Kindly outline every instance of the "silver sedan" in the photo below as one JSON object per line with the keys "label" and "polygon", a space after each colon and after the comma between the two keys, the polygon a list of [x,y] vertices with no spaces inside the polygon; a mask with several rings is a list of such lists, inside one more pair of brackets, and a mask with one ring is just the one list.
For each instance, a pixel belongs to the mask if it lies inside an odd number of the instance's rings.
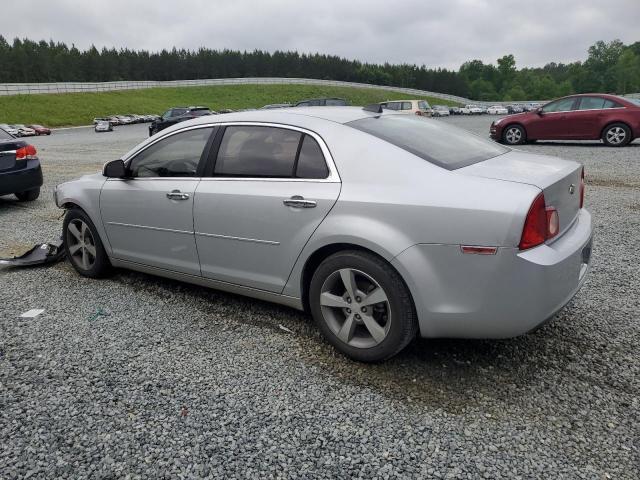
{"label": "silver sedan", "polygon": [[175,125],[141,143],[118,160],[106,163],[103,172],[59,185],[54,193],[57,206],[67,210],[62,231],[69,260],[81,275],[94,278],[105,275],[111,267],[123,267],[263,299],[309,311],[327,340],[347,356],[362,361],[382,361],[401,351],[418,333],[424,337],[501,338],[524,334],[539,326],[571,300],[585,280],[591,253],[592,226],[590,214],[584,208],[584,171],[576,162],[515,151],[434,120],[379,111],[379,106],[260,110],[204,117]]}

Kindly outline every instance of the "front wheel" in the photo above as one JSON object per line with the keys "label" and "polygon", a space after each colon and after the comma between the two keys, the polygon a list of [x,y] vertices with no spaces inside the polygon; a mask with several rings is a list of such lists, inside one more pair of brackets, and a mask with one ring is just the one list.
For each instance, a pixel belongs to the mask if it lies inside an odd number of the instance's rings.
{"label": "front wheel", "polygon": [[523,127],[516,125],[510,125],[505,128],[503,135],[503,142],[509,145],[520,145],[526,143],[526,133]]}
{"label": "front wheel", "polygon": [[334,254],[323,261],[314,273],[309,290],[309,305],[315,321],[324,337],[337,349],[347,356],[355,360],[365,362],[378,362],[389,358],[399,353],[417,334],[417,319],[410,293],[400,275],[384,260],[370,253],[358,251],[345,251]]}
{"label": "front wheel", "polygon": [[23,202],[36,200],[39,197],[40,193],[40,188],[36,188],[34,189],[33,189],[22,192],[15,193],[15,194],[19,201]]}
{"label": "front wheel", "polygon": [[67,211],[63,224],[63,232],[64,244],[66,255],[72,265],[79,274],[86,277],[97,278],[104,276],[108,271],[110,267],[110,263],[103,245],[95,227],[88,215],[82,210],[75,208]]}
{"label": "front wheel", "polygon": [[609,146],[615,147],[619,147],[627,145],[631,140],[631,132],[628,126],[624,124],[620,123],[616,123],[608,126],[604,130],[602,135],[602,139],[605,144]]}

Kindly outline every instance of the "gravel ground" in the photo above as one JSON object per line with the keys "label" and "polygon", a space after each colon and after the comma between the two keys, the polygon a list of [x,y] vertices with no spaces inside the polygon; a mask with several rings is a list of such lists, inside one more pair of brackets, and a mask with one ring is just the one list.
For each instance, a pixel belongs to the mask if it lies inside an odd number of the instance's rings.
{"label": "gravel ground", "polygon": [[[199,477],[282,478],[542,478],[637,479],[640,475],[639,435],[640,431],[640,280],[637,252],[640,241],[640,142],[619,150],[596,145],[549,142],[522,147],[529,151],[576,159],[587,166],[587,205],[594,215],[596,235],[591,277],[579,294],[551,323],[531,335],[503,341],[417,340],[403,353],[382,365],[359,365],[338,355],[321,340],[307,315],[286,308],[133,272],[119,271],[106,280],[94,281],[79,277],[66,262],[40,269],[0,271],[0,478],[188,478]],[[120,127],[113,133],[95,134],[89,129],[57,131],[50,137],[32,139],[42,155],[46,185],[39,201],[20,205],[7,196],[0,199],[0,256],[20,253],[33,244],[59,236],[61,221],[50,195],[53,185],[99,169],[103,162],[118,157],[146,136],[145,126]],[[487,136],[489,117],[441,119]],[[17,317],[30,308],[45,308],[45,313],[31,320]],[[106,309],[110,315],[95,316],[96,308]]]}

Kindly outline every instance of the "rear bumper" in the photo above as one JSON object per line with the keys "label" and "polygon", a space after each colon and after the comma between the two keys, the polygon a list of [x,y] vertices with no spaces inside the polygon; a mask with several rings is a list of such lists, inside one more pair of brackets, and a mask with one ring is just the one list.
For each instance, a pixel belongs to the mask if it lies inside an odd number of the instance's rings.
{"label": "rear bumper", "polygon": [[591,257],[592,227],[590,214],[583,208],[569,230],[554,242],[521,252],[516,248],[499,248],[496,255],[478,255],[462,254],[459,245],[415,245],[394,258],[393,263],[407,283],[412,293],[418,315],[421,335],[425,337],[506,338],[521,335],[534,329],[550,318],[570,301],[586,280]]}
{"label": "rear bumper", "polygon": [[42,172],[39,160],[36,159],[32,160],[27,160],[27,165],[24,169],[5,172],[0,172],[0,195],[4,195],[22,192],[40,187],[43,183],[43,179]]}

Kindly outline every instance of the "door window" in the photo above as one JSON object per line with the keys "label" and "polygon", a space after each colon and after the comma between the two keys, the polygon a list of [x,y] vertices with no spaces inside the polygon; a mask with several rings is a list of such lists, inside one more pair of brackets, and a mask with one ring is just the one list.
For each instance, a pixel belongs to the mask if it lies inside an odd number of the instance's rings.
{"label": "door window", "polygon": [[327,178],[329,173],[325,159],[321,149],[315,139],[308,135],[305,135],[300,150],[296,170],[296,177],[300,178],[317,179]]}
{"label": "door window", "polygon": [[410,102],[402,102],[402,110],[411,110],[412,108],[412,103]]}
{"label": "door window", "polygon": [[544,106],[542,110],[546,113],[557,112],[571,111],[575,102],[575,98],[564,98],[566,99],[561,99],[550,103]]}
{"label": "door window", "polygon": [[185,131],[172,135],[155,143],[135,156],[129,164],[129,175],[133,177],[193,177],[197,175],[197,170],[203,152],[214,128],[209,127]]}
{"label": "door window", "polygon": [[214,175],[219,176],[254,177],[292,177],[299,144],[302,134],[297,131],[273,127],[251,126],[231,126],[226,128],[219,150],[214,170]]}
{"label": "door window", "polygon": [[396,102],[388,102],[385,104],[383,104],[383,108],[385,108],[389,110],[393,110],[395,111],[400,110],[400,103]]}

